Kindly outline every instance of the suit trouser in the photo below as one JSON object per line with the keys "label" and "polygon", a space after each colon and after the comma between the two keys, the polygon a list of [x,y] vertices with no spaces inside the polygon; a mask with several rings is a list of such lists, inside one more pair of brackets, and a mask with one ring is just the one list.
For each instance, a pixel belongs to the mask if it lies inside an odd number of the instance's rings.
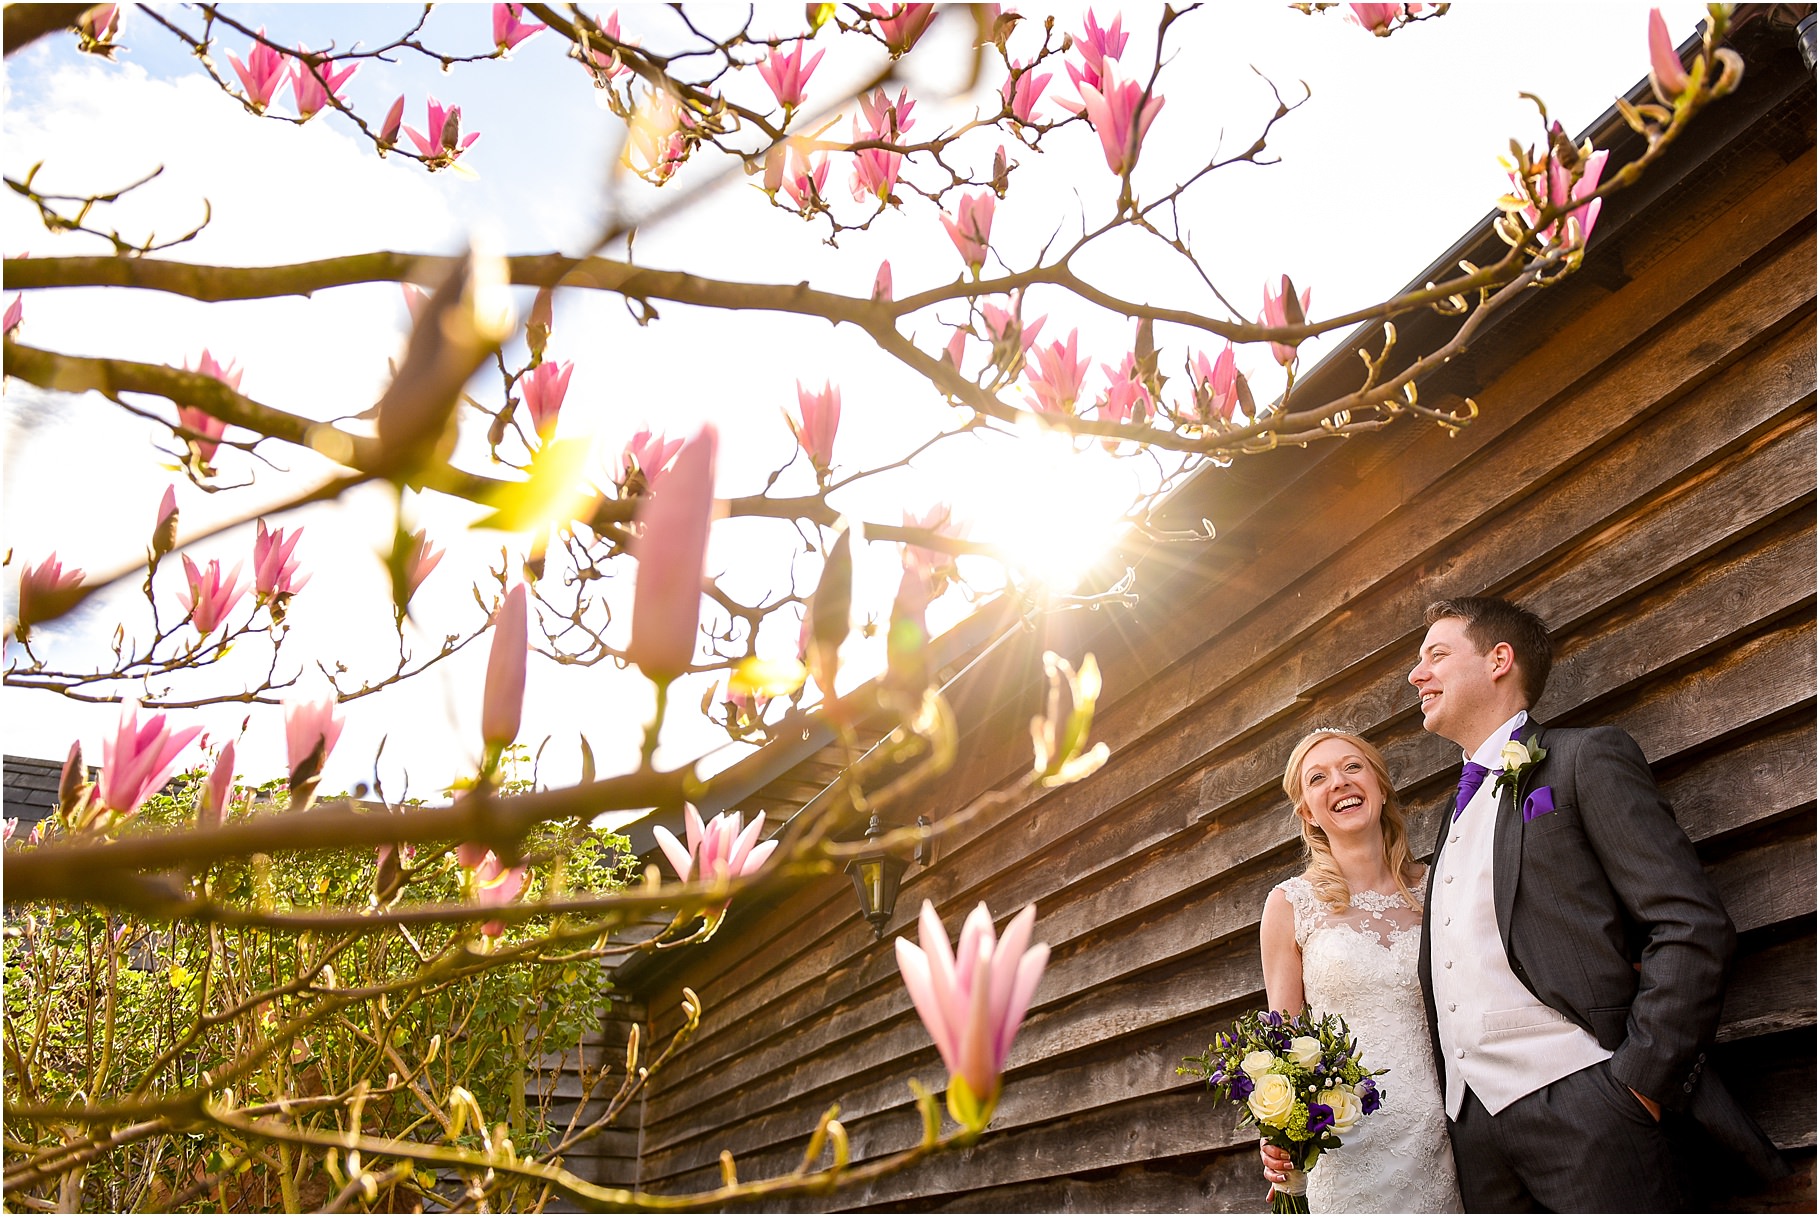
{"label": "suit trouser", "polygon": [[1659,1124],[1628,1089],[1611,1075],[1608,1062],[1600,1062],[1526,1095],[1493,1116],[1468,1087],[1458,1120],[1449,1120],[1464,1207],[1469,1212],[1655,1212],[1680,1210],[1686,1206],[1670,1148]]}

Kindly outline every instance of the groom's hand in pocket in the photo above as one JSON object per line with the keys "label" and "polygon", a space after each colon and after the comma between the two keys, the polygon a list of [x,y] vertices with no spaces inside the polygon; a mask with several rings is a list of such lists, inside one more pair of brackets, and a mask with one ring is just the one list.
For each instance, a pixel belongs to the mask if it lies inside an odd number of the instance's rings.
{"label": "groom's hand in pocket", "polygon": [[1659,1123],[1661,1119],[1661,1108],[1660,1104],[1631,1088],[1627,1088],[1650,1115],[1655,1120]]}

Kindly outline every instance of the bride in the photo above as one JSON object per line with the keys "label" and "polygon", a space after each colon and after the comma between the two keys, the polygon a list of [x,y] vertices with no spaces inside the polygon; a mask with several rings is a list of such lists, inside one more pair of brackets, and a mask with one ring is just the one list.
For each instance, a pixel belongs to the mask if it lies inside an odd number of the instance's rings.
{"label": "bride", "polygon": [[[1307,851],[1304,873],[1275,887],[1267,899],[1261,921],[1262,960],[1269,1007],[1292,1016],[1306,1007],[1342,1016],[1356,1036],[1367,1068],[1387,1070],[1378,1080],[1385,1099],[1381,1109],[1360,1122],[1341,1149],[1322,1155],[1306,1179],[1311,1212],[1459,1212],[1461,1207],[1417,971],[1422,912],[1418,896],[1423,870],[1410,856],[1406,827],[1383,756],[1374,746],[1350,732],[1321,728],[1300,741],[1290,755],[1283,778]],[[1287,1157],[1265,1146],[1265,1177],[1281,1187],[1287,1180]]]}

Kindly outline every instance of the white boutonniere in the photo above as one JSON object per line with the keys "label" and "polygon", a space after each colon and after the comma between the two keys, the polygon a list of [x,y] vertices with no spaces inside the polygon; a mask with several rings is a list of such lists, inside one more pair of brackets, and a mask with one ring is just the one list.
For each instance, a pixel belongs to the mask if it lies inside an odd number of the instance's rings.
{"label": "white boutonniere", "polygon": [[1519,793],[1526,774],[1547,756],[1547,750],[1543,748],[1533,738],[1527,741],[1510,740],[1504,746],[1500,754],[1502,769],[1494,783],[1493,794],[1501,796],[1506,784]]}

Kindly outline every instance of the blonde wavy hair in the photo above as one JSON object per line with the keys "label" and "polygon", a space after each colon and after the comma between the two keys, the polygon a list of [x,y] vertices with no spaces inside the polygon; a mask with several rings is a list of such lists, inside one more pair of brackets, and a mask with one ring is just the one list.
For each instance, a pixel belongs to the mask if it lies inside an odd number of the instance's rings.
{"label": "blonde wavy hair", "polygon": [[1337,913],[1349,906],[1352,893],[1333,855],[1326,833],[1315,823],[1303,796],[1301,772],[1305,757],[1312,747],[1328,739],[1341,739],[1356,747],[1377,779],[1386,799],[1380,817],[1385,863],[1397,881],[1398,890],[1413,907],[1422,907],[1418,889],[1423,871],[1410,852],[1407,825],[1385,759],[1377,747],[1350,731],[1325,728],[1308,733],[1291,751],[1281,784],[1291,804],[1306,851],[1306,877],[1320,899]]}

